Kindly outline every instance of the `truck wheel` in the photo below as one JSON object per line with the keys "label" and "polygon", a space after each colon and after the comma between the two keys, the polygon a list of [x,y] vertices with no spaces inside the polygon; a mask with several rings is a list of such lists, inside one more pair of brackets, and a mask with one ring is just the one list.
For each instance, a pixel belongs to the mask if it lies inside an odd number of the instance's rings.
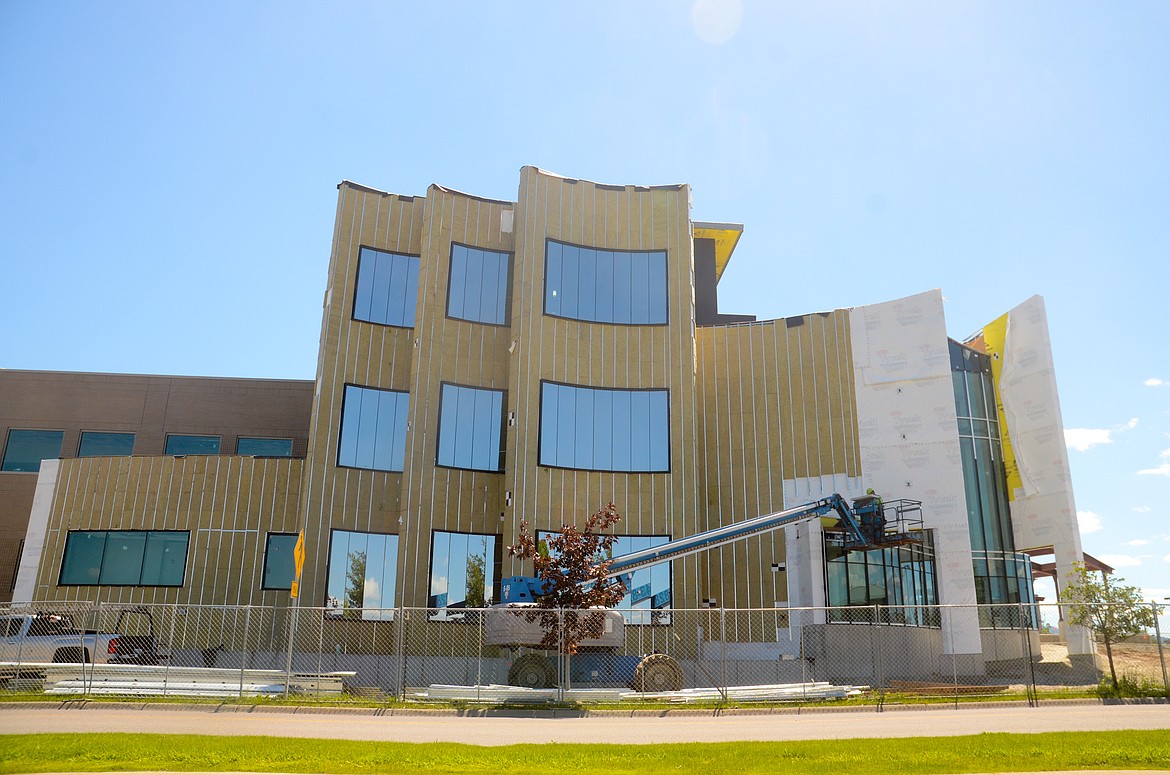
{"label": "truck wheel", "polygon": [[53,656],[52,663],[85,663],[89,661],[88,651],[80,648],[64,648],[56,651]]}
{"label": "truck wheel", "polygon": [[556,674],[553,664],[547,657],[537,654],[525,654],[514,661],[508,672],[508,681],[509,685],[531,688],[551,688],[555,686]]}
{"label": "truck wheel", "polygon": [[651,654],[642,659],[635,669],[633,684],[634,690],[640,692],[652,692],[681,691],[684,687],[684,674],[680,664],[673,658],[665,654]]}

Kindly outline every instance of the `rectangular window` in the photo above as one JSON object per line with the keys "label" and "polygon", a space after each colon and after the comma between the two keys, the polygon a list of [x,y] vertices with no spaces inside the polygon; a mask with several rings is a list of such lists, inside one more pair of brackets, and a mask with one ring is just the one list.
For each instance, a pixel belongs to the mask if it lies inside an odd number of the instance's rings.
{"label": "rectangular window", "polygon": [[215,455],[219,454],[221,440],[219,436],[189,435],[175,435],[167,434],[164,455]]}
{"label": "rectangular window", "polygon": [[504,456],[505,391],[441,383],[436,465],[447,467],[481,471],[498,472],[503,470]]}
{"label": "rectangular window", "polygon": [[273,438],[239,437],[237,441],[237,454],[241,456],[268,457],[292,457],[293,440],[288,438]]}
{"label": "rectangular window", "polygon": [[413,328],[418,291],[419,257],[411,255],[378,250],[362,246],[360,250],[356,290],[352,318],[356,320],[398,327]]}
{"label": "rectangular window", "polygon": [[5,472],[38,472],[43,459],[56,459],[60,457],[64,435],[64,431],[11,429],[9,432],[3,460],[0,469]]}
{"label": "rectangular window", "polygon": [[632,325],[665,325],[668,321],[667,253],[663,250],[639,251],[618,251],[572,245],[548,239],[546,245],[544,300],[544,313],[548,315],[592,322]]}
{"label": "rectangular window", "polygon": [[78,452],[78,457],[132,456],[135,437],[135,433],[93,432],[82,432]]}
{"label": "rectangular window", "polygon": [[446,315],[452,318],[494,325],[510,325],[510,274],[511,254],[452,243]]}
{"label": "rectangular window", "polygon": [[398,551],[398,535],[338,530],[331,531],[326,604],[332,616],[369,620],[388,620],[393,618],[396,590],[396,571]]}
{"label": "rectangular window", "polygon": [[346,384],[343,404],[337,466],[396,472],[403,471],[405,451],[407,418],[409,407],[409,393]]}
{"label": "rectangular window", "polygon": [[294,550],[299,538],[299,533],[268,533],[266,543],[262,582],[262,589],[269,590],[290,590],[296,575]]}
{"label": "rectangular window", "polygon": [[619,472],[670,472],[669,393],[667,389],[626,390],[622,389],[582,387],[541,381],[539,464],[543,466],[584,470]]}
{"label": "rectangular window", "polygon": [[189,531],[125,531],[72,531],[68,533],[59,581],[60,586],[145,586],[178,587],[183,585],[189,536]]}
{"label": "rectangular window", "polygon": [[498,535],[489,535],[440,531],[434,531],[432,535],[431,568],[428,603],[428,608],[447,609],[481,608],[492,604],[498,597],[497,585],[500,578],[501,562],[501,542]]}

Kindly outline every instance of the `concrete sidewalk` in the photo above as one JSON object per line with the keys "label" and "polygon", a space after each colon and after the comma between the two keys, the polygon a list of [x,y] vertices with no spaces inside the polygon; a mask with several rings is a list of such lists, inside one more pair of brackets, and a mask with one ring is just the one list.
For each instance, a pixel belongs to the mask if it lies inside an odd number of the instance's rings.
{"label": "concrete sidewalk", "polygon": [[170,734],[241,735],[408,742],[447,742],[489,746],[539,742],[641,744],[692,742],[765,741],[967,735],[988,732],[1106,731],[1127,729],[1170,730],[1170,704],[1108,705],[1094,702],[1071,705],[965,707],[913,706],[876,712],[872,709],[857,711],[801,710],[723,712],[695,711],[653,716],[630,712],[594,712],[586,716],[566,718],[540,717],[534,712],[518,711],[513,715],[480,715],[369,709],[287,708],[264,706],[121,704],[84,702],[47,706],[38,703],[0,704],[0,734],[63,732],[132,732]]}

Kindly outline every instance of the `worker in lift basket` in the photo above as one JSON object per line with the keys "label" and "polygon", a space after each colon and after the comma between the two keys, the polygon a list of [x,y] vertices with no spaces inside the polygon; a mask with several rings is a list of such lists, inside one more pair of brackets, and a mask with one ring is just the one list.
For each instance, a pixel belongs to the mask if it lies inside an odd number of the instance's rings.
{"label": "worker in lift basket", "polygon": [[875,489],[871,487],[866,490],[866,495],[854,499],[853,503],[855,512],[858,512],[861,518],[863,528],[867,528],[868,537],[876,542],[884,533],[885,518],[882,498],[876,494]]}

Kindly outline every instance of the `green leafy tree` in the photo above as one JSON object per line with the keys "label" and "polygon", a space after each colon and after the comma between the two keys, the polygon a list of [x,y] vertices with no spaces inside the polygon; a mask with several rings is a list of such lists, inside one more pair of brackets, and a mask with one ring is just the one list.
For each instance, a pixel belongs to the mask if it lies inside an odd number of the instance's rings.
{"label": "green leafy tree", "polygon": [[485,556],[471,555],[467,557],[466,570],[466,598],[465,605],[469,608],[483,608],[486,604],[485,586],[486,578],[485,570],[486,564]]}
{"label": "green leafy tree", "polygon": [[1113,644],[1142,633],[1155,624],[1155,611],[1142,598],[1140,590],[1136,587],[1128,585],[1119,577],[1112,580],[1104,573],[1098,575],[1081,563],[1074,563],[1074,569],[1064,587],[1061,599],[1067,607],[1068,623],[1088,628],[1104,642],[1113,687],[1115,691],[1119,689],[1112,648]]}
{"label": "green leafy tree", "polygon": [[607,577],[612,560],[612,548],[618,537],[610,531],[622,519],[614,503],[589,516],[581,530],[570,524],[562,525],[561,532],[547,541],[537,541],[526,521],[522,521],[516,543],[508,548],[509,556],[533,560],[536,577],[544,583],[544,592],[535,598],[536,609],[527,615],[529,621],[540,621],[545,634],[540,646],[546,649],[559,649],[568,654],[575,654],[581,641],[602,636],[606,614],[597,608],[611,608],[619,603],[628,590],[620,579]]}
{"label": "green leafy tree", "polygon": [[345,593],[343,606],[347,613],[351,611],[356,612],[364,607],[364,598],[367,561],[366,551],[355,551],[348,554],[348,567],[346,573]]}

